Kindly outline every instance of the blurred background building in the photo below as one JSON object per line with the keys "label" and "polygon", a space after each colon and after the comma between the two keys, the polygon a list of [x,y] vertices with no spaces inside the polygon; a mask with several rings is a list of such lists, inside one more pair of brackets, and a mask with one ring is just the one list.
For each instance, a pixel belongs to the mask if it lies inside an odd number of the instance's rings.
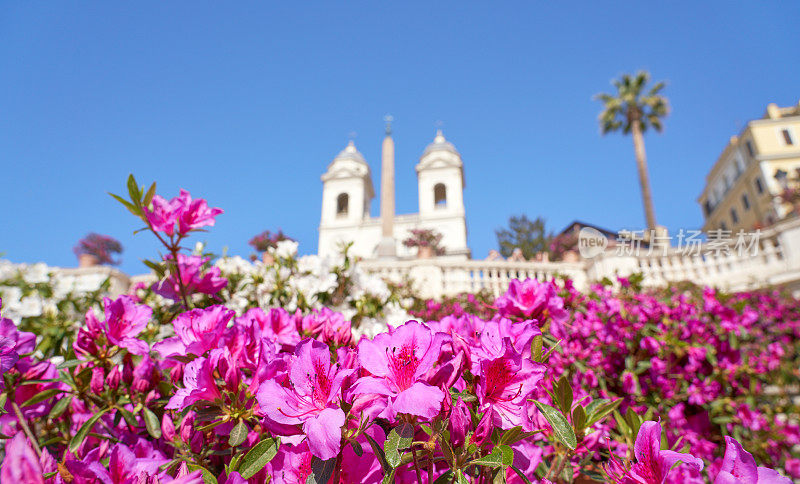
{"label": "blurred background building", "polygon": [[783,108],[770,103],[763,117],[749,122],[737,136],[733,136],[706,177],[706,184],[698,200],[704,216],[703,231],[717,230],[746,231],[769,226],[787,217],[797,215],[800,199],[800,104]]}

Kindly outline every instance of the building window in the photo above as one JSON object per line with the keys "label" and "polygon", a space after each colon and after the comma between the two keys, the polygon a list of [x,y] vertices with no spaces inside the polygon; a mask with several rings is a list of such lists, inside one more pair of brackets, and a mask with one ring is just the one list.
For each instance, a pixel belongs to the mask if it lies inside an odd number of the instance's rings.
{"label": "building window", "polygon": [[730,208],[730,213],[732,224],[736,225],[738,222],[739,221],[737,212],[736,211],[734,208]]}
{"label": "building window", "polygon": [[712,213],[713,209],[712,204],[711,205],[710,201],[706,200],[704,203],[704,205],[705,215],[708,216]]}
{"label": "building window", "polygon": [[763,184],[762,183],[760,178],[756,178],[755,180],[755,184],[757,191],[759,194],[763,194],[764,192]]}
{"label": "building window", "polygon": [[434,186],[434,203],[436,208],[446,208],[447,201],[446,200],[446,188],[444,184],[439,183]]}
{"label": "building window", "polygon": [[748,198],[746,194],[743,194],[742,197],[742,204],[746,212],[750,207],[750,203]]}
{"label": "building window", "polygon": [[790,131],[787,129],[782,129],[782,133],[783,139],[786,145],[792,145],[794,144]]}
{"label": "building window", "polygon": [[348,213],[349,203],[349,196],[347,193],[343,193],[338,195],[337,199],[336,212],[337,217],[346,217]]}
{"label": "building window", "polygon": [[751,157],[755,156],[754,155],[754,149],[751,141],[747,140],[745,144],[749,155]]}
{"label": "building window", "polygon": [[720,228],[722,231],[726,231],[728,230],[727,226],[725,222],[721,222],[720,227]]}

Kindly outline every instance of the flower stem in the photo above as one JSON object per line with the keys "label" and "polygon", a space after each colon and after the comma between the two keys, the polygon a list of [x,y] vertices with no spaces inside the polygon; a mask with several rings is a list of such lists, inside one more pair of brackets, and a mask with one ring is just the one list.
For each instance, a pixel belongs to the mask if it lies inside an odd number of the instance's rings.
{"label": "flower stem", "polygon": [[36,439],[33,433],[27,423],[22,413],[20,408],[16,402],[12,401],[12,407],[16,416],[22,427],[24,432],[30,441],[32,446],[38,457],[42,455]]}
{"label": "flower stem", "polygon": [[417,481],[421,483],[422,481],[421,476],[421,472],[418,463],[416,451],[413,444],[411,448],[414,466],[416,473]]}

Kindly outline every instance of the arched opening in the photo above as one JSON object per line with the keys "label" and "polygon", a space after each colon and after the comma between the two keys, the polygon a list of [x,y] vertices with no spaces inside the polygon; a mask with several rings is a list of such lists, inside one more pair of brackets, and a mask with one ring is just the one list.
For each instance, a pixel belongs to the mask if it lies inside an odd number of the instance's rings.
{"label": "arched opening", "polygon": [[349,201],[349,196],[346,192],[338,195],[337,199],[336,214],[337,217],[345,217],[348,215]]}
{"label": "arched opening", "polygon": [[442,208],[446,208],[447,202],[446,187],[443,183],[439,183],[434,186],[434,204],[437,209]]}

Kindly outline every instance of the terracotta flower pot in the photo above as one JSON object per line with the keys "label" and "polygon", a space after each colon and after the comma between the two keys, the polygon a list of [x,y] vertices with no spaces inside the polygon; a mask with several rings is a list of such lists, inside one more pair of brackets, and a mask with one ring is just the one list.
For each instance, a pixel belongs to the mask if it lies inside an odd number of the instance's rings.
{"label": "terracotta flower pot", "polygon": [[434,257],[434,252],[433,247],[427,246],[423,246],[418,248],[418,252],[417,257],[420,259],[429,259],[433,257]]}
{"label": "terracotta flower pot", "polygon": [[568,250],[570,251],[565,252],[562,258],[563,262],[577,262],[580,260],[579,256],[577,252],[573,250]]}
{"label": "terracotta flower pot", "polygon": [[99,265],[99,259],[95,256],[91,254],[81,254],[78,256],[79,268],[93,267]]}
{"label": "terracotta flower pot", "polygon": [[262,253],[262,260],[265,265],[272,265],[275,261],[274,257],[270,252],[266,251]]}

